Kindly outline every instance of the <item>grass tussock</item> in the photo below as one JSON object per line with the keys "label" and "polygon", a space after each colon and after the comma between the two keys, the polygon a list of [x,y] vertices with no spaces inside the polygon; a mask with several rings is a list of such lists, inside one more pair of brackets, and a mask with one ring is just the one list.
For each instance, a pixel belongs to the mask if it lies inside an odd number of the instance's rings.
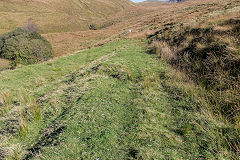
{"label": "grass tussock", "polygon": [[27,120],[25,118],[21,113],[18,118],[19,130],[19,136],[22,137],[26,136],[26,135],[28,132]]}
{"label": "grass tussock", "polygon": [[[33,96],[29,95],[22,91],[21,100],[21,106],[25,107],[24,108],[22,112],[19,117],[20,117],[21,121],[24,121],[22,117],[22,116],[27,117],[28,117],[29,120],[34,120],[32,121],[39,122],[41,119],[42,121],[42,109],[41,107]],[[23,114],[25,115],[22,115]]]}
{"label": "grass tussock", "polygon": [[12,109],[12,105],[14,101],[13,98],[13,96],[11,92],[4,92],[0,94],[0,116],[2,116],[8,112],[8,111]]}

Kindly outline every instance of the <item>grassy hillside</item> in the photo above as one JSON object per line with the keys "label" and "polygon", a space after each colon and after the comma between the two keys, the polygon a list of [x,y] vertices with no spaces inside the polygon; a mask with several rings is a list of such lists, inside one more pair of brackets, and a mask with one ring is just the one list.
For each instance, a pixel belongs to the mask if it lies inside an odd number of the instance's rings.
{"label": "grassy hillside", "polygon": [[128,0],[90,0],[92,1],[84,0],[29,0],[31,1],[23,0],[0,0],[0,34],[14,29],[17,27],[21,27],[27,23],[28,19],[32,18],[39,27],[42,33],[72,31],[86,30],[93,21],[100,18],[104,19],[108,16],[131,6],[133,4]]}
{"label": "grassy hillside", "polygon": [[185,159],[201,158],[218,159],[228,158],[235,155],[234,151],[230,149],[223,137],[228,137],[231,131],[226,129],[227,125],[210,117],[207,112],[199,111],[195,107],[202,104],[186,93],[201,89],[188,82],[181,73],[177,72],[164,63],[157,60],[145,50],[146,42],[122,40],[70,56],[59,58],[53,61],[41,64],[23,67],[13,71],[7,71],[1,74],[0,88],[2,92],[0,126],[0,156],[9,159],[76,159],[80,158],[87,159]]}
{"label": "grassy hillside", "polygon": [[220,117],[225,118],[239,126],[239,108],[240,104],[239,87],[240,82],[239,77],[240,70],[239,65],[240,64],[239,35],[240,31],[239,26],[240,22],[239,17],[240,10],[239,6],[234,9],[228,9],[223,12],[210,13],[211,18],[199,18],[196,22],[186,23],[176,23],[167,25],[162,29],[149,36],[150,43],[154,46],[153,53],[155,53],[162,59],[164,59],[173,66],[184,72],[194,81],[207,89],[206,97],[212,105],[212,110]]}
{"label": "grassy hillside", "polygon": [[[209,19],[215,16],[221,16],[226,13],[232,12],[232,14],[238,15],[240,1],[236,0],[231,0],[227,1],[223,0],[192,0],[180,3],[171,4],[164,2],[160,2],[142,3],[133,5],[129,5],[129,1],[118,1],[108,0],[101,1],[108,4],[101,3],[100,5],[100,0],[94,0],[83,5],[85,1],[74,1],[74,0],[63,2],[64,0],[59,1],[55,0],[51,1],[20,1],[15,0],[5,1],[0,1],[1,5],[0,22],[0,33],[8,31],[18,26],[25,25],[31,17],[37,24],[42,32],[44,37],[48,39],[52,44],[56,56],[60,56],[73,53],[81,49],[91,47],[97,44],[101,44],[115,39],[119,37],[138,38],[144,38],[148,35],[162,28],[166,25],[173,23],[191,23],[196,24],[201,19]],[[99,30],[88,30],[89,24],[94,24]],[[130,28],[132,30],[131,34],[126,34]],[[121,10],[121,5],[123,5],[125,9]],[[108,6],[116,6],[115,8]]]}
{"label": "grassy hillside", "polygon": [[[190,0],[176,4],[170,4],[162,2],[141,3],[110,16],[106,21],[100,20],[95,22],[99,30],[46,33],[42,35],[52,42],[55,51],[55,56],[69,54],[81,48],[89,48],[67,56],[63,56],[41,64],[20,67],[14,70],[6,70],[1,72],[0,77],[0,159],[124,159],[225,159],[240,159],[240,138],[239,87],[240,83],[239,74],[240,55],[239,30],[240,0]],[[0,59],[0,68],[7,68],[9,62]],[[50,1],[38,1],[34,0],[27,3],[44,3],[51,5]]]}
{"label": "grassy hillside", "polygon": [[[98,20],[93,23],[97,26],[98,30],[92,31],[87,31],[69,32],[61,33],[43,34],[53,45],[55,51],[55,55],[59,56],[71,53],[80,49],[91,47],[97,44],[105,43],[120,37],[133,38],[146,38],[147,35],[152,34],[170,24],[178,23],[191,24],[193,25],[198,24],[205,20],[220,17],[225,15],[229,15],[233,16],[239,14],[240,1],[236,0],[231,0],[227,1],[223,0],[192,0],[184,2],[170,4],[165,2],[161,2],[141,3],[117,13],[110,16],[105,20]],[[128,33],[131,28],[132,32]]]}
{"label": "grassy hillside", "polygon": [[[240,114],[239,110],[240,104],[240,92],[239,88],[240,82],[239,76],[240,70],[239,65],[240,67],[239,33],[240,29],[239,26],[240,22],[239,18],[240,9],[239,4],[233,8],[227,8],[217,11],[208,13],[201,17],[199,17],[195,20],[188,20],[183,23],[181,22],[170,23],[157,31],[155,33],[148,36],[149,42],[152,46],[152,50],[148,53],[155,54],[160,59],[168,63],[178,70],[182,72],[189,77],[189,80],[202,87],[204,91],[196,96],[197,99],[205,99],[207,104],[204,105],[210,114],[214,117],[224,122],[225,124],[230,123],[232,124],[230,128],[239,130],[239,120]],[[239,159],[239,138],[229,137],[224,137],[237,155],[237,158],[231,158],[234,159]],[[229,1],[228,5],[232,5],[234,3]],[[231,134],[239,136],[238,132]]]}

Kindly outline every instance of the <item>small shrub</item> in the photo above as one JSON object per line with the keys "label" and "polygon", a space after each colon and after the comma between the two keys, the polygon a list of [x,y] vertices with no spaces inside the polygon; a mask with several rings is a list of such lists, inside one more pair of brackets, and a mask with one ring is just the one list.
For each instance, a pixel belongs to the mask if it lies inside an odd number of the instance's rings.
{"label": "small shrub", "polygon": [[22,65],[32,64],[48,60],[50,58],[52,58],[53,53],[52,48],[49,42],[38,33],[35,31],[28,30],[23,28],[18,28],[18,29],[0,36],[0,56],[1,58],[10,60],[11,62],[12,67],[14,67],[18,64],[24,64]]}

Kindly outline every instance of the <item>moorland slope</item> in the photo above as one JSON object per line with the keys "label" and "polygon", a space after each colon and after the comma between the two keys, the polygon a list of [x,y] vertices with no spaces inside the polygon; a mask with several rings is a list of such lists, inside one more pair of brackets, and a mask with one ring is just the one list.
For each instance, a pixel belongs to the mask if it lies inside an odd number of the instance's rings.
{"label": "moorland slope", "polygon": [[55,56],[69,54],[78,49],[92,47],[70,55],[60,57],[44,63],[20,67],[14,70],[3,71],[0,75],[0,159],[118,159],[240,159],[240,139],[239,86],[240,82],[239,75],[240,53],[239,46],[240,0],[190,0],[178,4],[158,3],[141,3],[110,16],[105,20],[95,21],[98,30],[90,30],[71,32],[61,32],[42,34],[52,43],[55,50]]}
{"label": "moorland slope", "polygon": [[129,0],[90,0],[92,1],[84,0],[28,0],[0,0],[0,33],[4,33],[11,30],[15,29],[16,27],[20,27],[26,24],[30,18],[34,20],[37,25],[39,26],[41,33],[72,31],[86,30],[93,21],[100,18],[104,20],[108,16],[129,7],[133,5]]}
{"label": "moorland slope", "polygon": [[[96,30],[90,30],[73,32],[55,33],[44,34],[43,36],[49,40],[52,44],[55,52],[55,56],[59,56],[68,54],[76,51],[82,49],[102,44],[120,37],[135,38],[146,38],[147,35],[152,34],[168,25],[179,23],[187,24],[192,25],[197,25],[211,20],[215,21],[219,18],[224,18],[236,17],[239,13],[239,8],[240,2],[236,0],[231,0],[227,1],[223,0],[195,0],[193,1],[187,1],[179,3],[174,3],[170,4],[165,2],[156,2],[135,4],[135,6],[126,9],[113,15],[108,16],[107,20],[97,20],[93,23],[99,28]],[[128,33],[129,29],[133,32]]]}

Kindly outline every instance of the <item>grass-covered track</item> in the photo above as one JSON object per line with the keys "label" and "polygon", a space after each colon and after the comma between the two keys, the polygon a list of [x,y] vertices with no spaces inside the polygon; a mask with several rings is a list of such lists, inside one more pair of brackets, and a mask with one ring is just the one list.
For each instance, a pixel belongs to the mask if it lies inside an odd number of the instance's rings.
{"label": "grass-covered track", "polygon": [[[175,72],[164,63],[147,54],[145,42],[125,40],[121,40],[67,57],[63,57],[47,63],[19,68],[13,71],[7,71],[2,74],[6,81],[2,80],[0,84],[1,88],[13,94],[22,92],[15,89],[17,84],[24,84],[26,96],[16,95],[10,110],[1,115],[0,136],[1,140],[0,147],[2,154],[7,159],[61,159],[190,159],[199,158],[210,159],[227,157],[227,147],[221,144],[221,130],[224,126],[194,107],[197,103],[192,96],[188,96],[184,90],[188,84],[183,78],[179,78],[179,73]],[[37,85],[29,78],[37,80],[40,76],[45,81],[44,85]],[[11,78],[27,71],[31,71],[25,77]],[[11,124],[12,128],[7,128],[5,124]],[[29,95],[29,100],[21,101],[25,99]]]}

